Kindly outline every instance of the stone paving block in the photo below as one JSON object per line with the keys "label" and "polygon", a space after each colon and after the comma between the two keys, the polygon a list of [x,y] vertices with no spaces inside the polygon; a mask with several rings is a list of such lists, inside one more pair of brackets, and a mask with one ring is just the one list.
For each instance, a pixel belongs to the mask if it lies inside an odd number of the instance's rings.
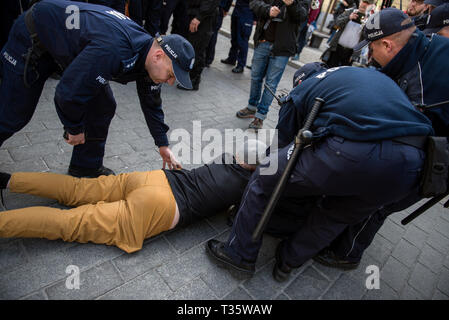
{"label": "stone paving block", "polygon": [[443,269],[439,276],[438,281],[437,288],[443,293],[447,296],[449,296],[449,268],[443,268]]}
{"label": "stone paving block", "polygon": [[16,161],[20,161],[34,159],[52,154],[61,154],[62,152],[57,146],[54,142],[46,142],[29,146],[25,146],[14,148],[10,148],[9,151],[12,157]]}
{"label": "stone paving block", "polygon": [[11,271],[15,269],[22,264],[26,263],[27,258],[23,249],[20,241],[15,241],[3,244],[0,244],[0,269],[2,273],[6,273]]}
{"label": "stone paving block", "polygon": [[405,231],[405,230],[390,221],[386,221],[383,226],[382,226],[378,232],[382,236],[389,241],[394,244],[397,244],[401,238]]}
{"label": "stone paving block", "polygon": [[26,133],[17,133],[5,141],[2,145],[0,149],[1,150],[13,147],[17,147],[30,145],[30,143],[28,139],[27,138]]}
{"label": "stone paving block", "polygon": [[421,249],[426,241],[428,234],[422,230],[413,225],[409,225],[404,236],[403,237],[404,240],[406,240],[412,244],[419,249]]}
{"label": "stone paving block", "polygon": [[446,295],[441,292],[442,291],[437,290],[436,291],[433,297],[432,296],[432,300],[449,300],[449,296]]}
{"label": "stone paving block", "polygon": [[231,227],[227,224],[228,220],[228,215],[226,211],[217,214],[207,218],[207,222],[218,232],[220,233],[230,228]]}
{"label": "stone paving block", "polygon": [[217,298],[213,291],[199,278],[193,280],[183,287],[180,288],[166,299],[173,300],[212,300]]}
{"label": "stone paving block", "polygon": [[53,155],[44,156],[43,159],[46,164],[50,170],[54,171],[56,169],[65,169],[65,171],[67,171],[70,164],[71,156],[72,156],[71,152],[64,152],[64,153]]}
{"label": "stone paving block", "polygon": [[118,157],[120,156],[113,156],[111,157],[105,157],[103,160],[103,165],[108,168],[109,168],[115,172],[116,174],[120,173],[120,169],[124,167],[125,165],[123,161]]}
{"label": "stone paving block", "polygon": [[[107,143],[118,144],[122,143],[126,143],[140,138],[133,130],[109,130],[107,139]],[[148,128],[146,130],[149,132]],[[138,129],[142,129],[144,128],[140,128]]]}
{"label": "stone paving block", "polygon": [[373,240],[373,241],[370,246],[366,249],[364,255],[368,254],[369,255],[377,261],[378,261],[383,265],[387,261],[391,254],[394,248],[392,244],[387,240],[379,234],[377,234]]}
{"label": "stone paving block", "polygon": [[33,206],[45,206],[53,204],[56,201],[54,200],[39,197],[26,194],[22,194],[9,192],[5,192],[4,195],[5,204],[8,210]]}
{"label": "stone paving block", "polygon": [[403,240],[400,240],[400,241],[393,251],[392,256],[402,263],[407,266],[413,265],[416,261],[420,253],[420,250],[407,241]]}
{"label": "stone paving block", "polygon": [[10,163],[6,163],[2,164],[1,170],[5,172],[39,172],[48,171],[49,169],[45,163],[42,159],[36,158],[37,159],[32,159]]}
{"label": "stone paving block", "polygon": [[241,281],[230,273],[225,270],[226,269],[222,269],[217,272],[211,272],[201,273],[200,277],[214,293],[218,298],[222,298],[228,294],[236,289]]}
{"label": "stone paving block", "polygon": [[439,217],[441,213],[437,205],[432,207],[426,211],[426,213],[419,216],[411,222],[411,223],[427,233],[429,233],[433,232],[436,226],[436,222]]}
{"label": "stone paving block", "polygon": [[210,226],[209,226],[205,220],[201,220],[185,227],[174,231],[166,235],[167,239],[179,253],[182,253],[189,249],[194,247],[212,237],[217,232]]}
{"label": "stone paving block", "polygon": [[[372,274],[371,268],[374,266],[379,268],[379,272],[382,268],[382,266],[379,261],[375,259],[368,254],[365,253],[362,257],[362,258],[359,265],[357,269],[345,271],[344,273],[348,276],[361,283],[365,283],[367,278]],[[370,267],[369,269],[367,268]]]}
{"label": "stone paving block", "polygon": [[61,139],[63,134],[63,133],[59,128],[58,130],[52,129],[34,133],[27,133],[28,140],[33,144],[38,144],[48,142],[53,142]]}
{"label": "stone paving block", "polygon": [[239,287],[224,297],[223,300],[253,300],[251,296],[244,290],[241,288]]}
{"label": "stone paving block", "polygon": [[35,293],[34,293],[19,300],[48,300],[48,299],[44,293],[40,291]]}
{"label": "stone paving block", "polygon": [[150,149],[144,152],[134,152],[130,146],[131,151],[120,154],[119,157],[125,164],[125,165],[130,166],[144,163],[161,162],[162,165],[162,161],[159,153],[154,150]]}
{"label": "stone paving block", "polygon": [[69,273],[65,279],[52,286],[48,287],[46,290],[49,300],[71,300],[92,299],[101,295],[122,284],[123,282],[112,264],[108,261],[100,265],[91,268],[79,274],[79,289],[73,288],[74,289],[67,288],[67,279],[72,286],[74,281],[70,281],[69,277],[73,275],[73,272]]}
{"label": "stone paving block", "polygon": [[148,128],[138,127],[140,128],[132,128],[133,132],[134,132],[141,138],[151,138],[151,135]]}
{"label": "stone paving block", "polygon": [[360,300],[363,296],[367,290],[364,282],[358,281],[351,277],[346,274],[342,274],[342,276],[335,281],[322,297],[323,300],[339,300],[343,299],[348,300]]}
{"label": "stone paving block", "polygon": [[[449,237],[449,221],[447,221],[441,218],[439,218],[435,225],[435,231],[439,232],[446,237]],[[445,210],[447,210],[446,208]]]}
{"label": "stone paving block", "polygon": [[77,245],[77,243],[71,242],[65,242],[61,240],[50,240],[34,238],[26,238],[21,240],[29,258],[34,260],[37,259],[50,259],[54,258],[59,255],[61,250],[64,250]]}
{"label": "stone paving block", "polygon": [[290,298],[286,295],[283,293],[282,293],[276,297],[275,300],[290,300]]}
{"label": "stone paving block", "polygon": [[122,156],[127,156],[131,154],[133,154],[134,150],[132,148],[129,144],[122,142],[124,143],[107,143],[105,149],[105,156]]}
{"label": "stone paving block", "polygon": [[400,299],[403,300],[423,300],[423,297],[421,293],[416,290],[412,287],[408,285],[406,285],[402,291]]}
{"label": "stone paving block", "polygon": [[395,223],[395,224],[403,229],[407,229],[407,225],[402,225],[401,222],[405,217],[409,215],[409,213],[408,212],[404,210],[404,211],[394,213],[387,218],[388,221],[391,221]]}
{"label": "stone paving block", "polygon": [[426,299],[430,299],[434,292],[437,282],[438,278],[437,274],[433,273],[431,270],[419,263],[416,264],[408,282],[411,286],[415,289]]}
{"label": "stone paving block", "polygon": [[431,233],[430,233],[426,241],[427,244],[439,252],[445,255],[447,255],[449,251],[449,239],[445,236],[438,232],[433,232]]}
{"label": "stone paving block", "polygon": [[343,272],[343,271],[337,268],[333,268],[325,266],[319,263],[314,261],[313,264],[313,268],[317,269],[320,273],[324,275],[329,281],[334,281],[340,277]]}
{"label": "stone paving block", "polygon": [[418,260],[420,263],[429,268],[433,272],[438,274],[443,266],[444,261],[445,257],[440,253],[428,245],[425,245],[422,250]]}
{"label": "stone paving block", "polygon": [[311,267],[309,267],[296,278],[284,291],[289,297],[295,300],[300,300],[304,299],[311,300],[319,298],[329,286],[330,282],[322,276],[316,271]]}
{"label": "stone paving block", "polygon": [[382,280],[389,284],[392,289],[399,293],[404,286],[410,274],[410,270],[405,266],[393,257],[390,257],[384,266],[380,271],[380,276]]}
{"label": "stone paving block", "polygon": [[146,300],[165,299],[172,294],[172,291],[159,275],[153,270],[138,277],[111,291],[104,295],[98,298],[102,300]]}
{"label": "stone paving block", "polygon": [[24,127],[24,128],[19,131],[20,133],[37,132],[42,131],[46,129],[41,121],[33,119]]}
{"label": "stone paving block", "polygon": [[[280,283],[275,280],[272,275],[272,271],[274,266],[274,260],[261,269],[257,270],[256,274],[252,277],[243,283],[243,287],[257,300],[263,300],[272,299],[280,293],[282,289],[286,287],[287,283]],[[290,275],[290,279],[294,279],[298,274],[304,270],[304,266],[303,268],[294,269]]]}
{"label": "stone paving block", "polygon": [[14,163],[14,161],[11,157],[8,151],[6,150],[0,150],[0,165],[3,165],[5,163]]}
{"label": "stone paving block", "polygon": [[50,259],[34,259],[23,265],[11,272],[0,274],[0,299],[16,299],[26,295],[43,287],[51,284],[66,277],[65,269],[70,265],[75,265],[79,267],[81,271],[94,265],[110,259],[118,255],[119,249],[112,247],[101,246],[99,245],[84,244],[75,246],[62,251]]}
{"label": "stone paving block", "polygon": [[367,290],[365,294],[362,299],[365,300],[397,300],[399,299],[399,295],[384,282],[381,279],[380,283],[380,287],[379,289],[375,289]]}
{"label": "stone paving block", "polygon": [[119,256],[113,260],[114,264],[120,272],[120,273],[126,281],[146,272],[153,268],[158,267],[170,260],[175,256],[175,252],[169,245],[164,237],[161,236],[154,239],[149,239],[145,241],[142,249],[131,254],[124,254]]}

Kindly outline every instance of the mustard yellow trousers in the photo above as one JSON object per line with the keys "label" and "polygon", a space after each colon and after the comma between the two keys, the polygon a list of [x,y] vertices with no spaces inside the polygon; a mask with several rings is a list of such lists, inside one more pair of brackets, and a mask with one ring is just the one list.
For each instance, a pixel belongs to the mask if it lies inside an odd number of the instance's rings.
{"label": "mustard yellow trousers", "polygon": [[163,171],[157,171],[125,173],[114,176],[102,176],[98,178],[75,178],[70,176],[51,173],[13,173],[9,185],[11,192],[25,193],[57,200],[59,203],[76,208],[64,210],[48,207],[32,207],[0,212],[0,237],[8,238],[13,237],[23,237],[44,238],[52,240],[59,239],[70,242],[74,241],[85,243],[89,241],[100,244],[114,245],[129,253],[140,250],[145,239],[170,229],[175,215],[176,203],[171,188]]}

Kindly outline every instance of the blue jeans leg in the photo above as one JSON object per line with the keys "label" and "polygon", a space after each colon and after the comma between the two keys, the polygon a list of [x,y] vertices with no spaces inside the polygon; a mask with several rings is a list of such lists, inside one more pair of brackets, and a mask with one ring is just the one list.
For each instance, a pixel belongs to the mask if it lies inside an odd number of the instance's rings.
{"label": "blue jeans leg", "polygon": [[[268,87],[275,93],[280,80],[282,76],[286,66],[288,62],[289,56],[276,56],[274,57],[269,57],[269,61],[267,69],[265,82]],[[257,107],[257,111],[254,117],[264,120],[268,112],[269,107],[272,103],[273,97],[268,90],[264,89],[262,97]]]}
{"label": "blue jeans leg", "polygon": [[250,97],[248,103],[248,108],[254,111],[256,110],[260,100],[262,88],[263,80],[265,76],[267,70],[272,44],[267,42],[263,42],[265,43],[261,43],[255,48],[252,61],[251,76],[251,82]]}

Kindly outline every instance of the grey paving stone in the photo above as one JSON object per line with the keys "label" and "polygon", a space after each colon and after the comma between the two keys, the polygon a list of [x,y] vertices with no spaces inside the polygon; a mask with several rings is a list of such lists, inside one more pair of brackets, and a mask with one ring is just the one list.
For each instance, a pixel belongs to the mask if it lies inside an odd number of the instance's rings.
{"label": "grey paving stone", "polygon": [[383,226],[382,226],[378,232],[381,235],[392,243],[397,244],[400,240],[405,231],[405,230],[390,221],[386,221]]}
{"label": "grey paving stone", "polygon": [[15,269],[22,264],[26,263],[27,259],[25,253],[23,249],[20,241],[9,242],[4,244],[0,244],[0,269],[2,273],[6,273],[11,271]]}
{"label": "grey paving stone", "polygon": [[8,163],[2,164],[2,170],[5,172],[42,172],[50,170],[42,159],[36,158],[37,159],[32,159],[21,161],[17,161],[13,163]]}
{"label": "grey paving stone", "polygon": [[48,299],[44,293],[40,291],[35,293],[34,293],[21,299],[22,300],[48,300]]}
{"label": "grey paving stone", "polygon": [[216,232],[211,226],[210,227],[204,219],[193,224],[177,230],[166,235],[167,239],[179,253],[182,253],[211,238]]}
{"label": "grey paving stone", "polygon": [[401,240],[397,245],[394,250],[392,254],[393,258],[394,257],[405,265],[408,266],[413,265],[416,261],[420,253],[420,250],[407,241],[403,240]]}
{"label": "grey paving stone", "polygon": [[383,265],[387,261],[391,254],[394,248],[392,244],[383,237],[381,235],[377,234],[373,240],[373,241],[370,246],[366,249],[364,254],[368,254]]}
{"label": "grey paving stone", "polygon": [[[443,235],[447,237],[449,237],[449,221],[447,221],[441,218],[439,218],[435,225],[435,230]],[[445,210],[447,210],[446,208]]]}
{"label": "grey paving stone", "polygon": [[411,223],[427,233],[429,233],[433,232],[436,226],[436,222],[440,215],[441,215],[440,208],[437,207],[440,205],[432,207],[430,209],[426,211],[426,213],[421,215],[411,222]]}
{"label": "grey paving stone", "polygon": [[314,261],[313,263],[313,267],[318,270],[330,281],[334,281],[340,277],[343,271],[337,268],[333,268],[325,266],[319,263]]}
{"label": "grey paving stone", "polygon": [[126,281],[146,272],[153,268],[158,267],[170,260],[175,256],[175,252],[168,243],[164,237],[158,237],[155,239],[150,239],[145,241],[142,249],[134,253],[121,255],[114,259],[113,262],[123,277]]}
{"label": "grey paving stone", "polygon": [[55,257],[59,255],[61,250],[64,250],[68,248],[73,247],[77,245],[76,243],[65,242],[61,240],[50,240],[34,238],[27,238],[22,240],[23,245],[29,257],[34,260],[37,259],[50,259]]}
{"label": "grey paving stone", "polygon": [[7,150],[0,150],[0,165],[3,165],[5,163],[14,163],[14,162],[9,153]]}
{"label": "grey paving stone", "polygon": [[310,300],[316,299],[322,295],[329,285],[330,283],[329,281],[315,271],[312,267],[308,267],[305,271],[300,274],[284,291],[290,297],[295,300],[305,299]]}
{"label": "grey paving stone", "polygon": [[92,299],[101,295],[122,284],[123,282],[112,264],[108,261],[100,265],[91,268],[79,274],[79,289],[75,288],[71,289],[67,288],[67,281],[72,285],[74,284],[69,277],[73,275],[73,273],[69,274],[66,279],[46,289],[46,292],[50,300],[69,300]]}
{"label": "grey paving stone", "polygon": [[428,236],[428,234],[422,230],[413,225],[409,225],[403,238],[404,239],[411,243],[416,247],[420,249],[422,248]]}
{"label": "grey paving stone", "polygon": [[432,300],[449,300],[449,296],[446,295],[441,292],[442,291],[437,290],[436,291],[433,297],[432,296]]}
{"label": "grey paving stone", "polygon": [[208,223],[218,232],[220,233],[230,228],[227,223],[228,219],[228,215],[226,211],[217,214],[207,218]]}
{"label": "grey paving stone", "polygon": [[14,148],[10,148],[9,151],[12,157],[16,161],[20,161],[34,159],[37,157],[42,157],[46,156],[50,154],[61,154],[62,152],[57,146],[54,142],[47,142],[28,146],[23,146]]}
{"label": "grey paving stone", "polygon": [[405,266],[393,257],[390,257],[384,266],[380,271],[380,276],[383,281],[387,283],[391,288],[397,292],[401,292],[401,291],[405,284],[409,276],[410,270]]}
{"label": "grey paving stone", "polygon": [[158,274],[153,270],[132,280],[100,297],[98,299],[105,300],[146,300],[165,299],[172,294],[172,291]]}
{"label": "grey paving stone", "polygon": [[23,208],[24,206],[28,207],[35,206],[45,206],[53,204],[55,200],[44,198],[39,197],[26,194],[21,194],[9,192],[5,192],[4,197],[6,207],[10,210],[14,209]]}
{"label": "grey paving stone", "polygon": [[443,268],[443,269],[439,276],[437,286],[439,290],[447,296],[449,296],[449,268]]}
{"label": "grey paving stone", "polygon": [[15,147],[26,146],[30,144],[29,140],[27,138],[26,133],[17,133],[3,143],[0,149],[1,150],[7,149],[8,148]]}
{"label": "grey paving stone", "polygon": [[422,250],[418,260],[420,263],[427,267],[433,272],[438,274],[440,272],[444,262],[445,257],[440,253],[428,245],[425,245]]}
{"label": "grey paving stone", "polygon": [[360,300],[363,296],[367,290],[364,282],[358,281],[351,277],[346,274],[342,274],[340,278],[338,278],[326,292],[322,297],[323,300],[338,300],[342,299],[349,300]]}
{"label": "grey paving stone", "polygon": [[193,280],[183,287],[180,288],[167,298],[170,300],[212,300],[217,298],[212,290],[199,278]]}
{"label": "grey paving stone", "polygon": [[220,272],[211,272],[201,273],[200,277],[214,293],[218,298],[222,298],[237,288],[241,281],[228,272],[223,272],[226,270],[217,270]]}
{"label": "grey paving stone", "polygon": [[365,294],[362,299],[365,300],[395,300],[399,299],[399,295],[384,282],[381,279],[380,284],[380,288],[378,289],[373,289],[367,290]]}
{"label": "grey paving stone", "polygon": [[133,152],[131,147],[128,147],[132,150],[119,155],[119,157],[127,166],[131,166],[135,165],[140,164],[156,162],[160,163],[162,168],[162,161],[160,157],[159,153],[153,150],[149,150],[144,152]]}
{"label": "grey paving stone", "polygon": [[290,298],[286,295],[283,293],[282,293],[276,297],[275,300],[290,300]]}
{"label": "grey paving stone", "polygon": [[408,285],[406,285],[403,289],[400,299],[403,300],[423,300],[423,295],[415,289],[412,287]]}
{"label": "grey paving stone", "polygon": [[426,299],[430,299],[434,292],[437,282],[438,278],[437,274],[433,273],[431,270],[419,263],[415,267],[410,277],[409,284],[421,294]]}
{"label": "grey paving stone", "polygon": [[107,143],[105,149],[105,156],[126,156],[132,154],[133,154],[133,150],[129,144],[125,143],[113,143],[111,144]]}
{"label": "grey paving stone", "polygon": [[449,238],[448,238],[441,234],[437,232],[433,232],[431,233],[430,233],[426,241],[427,244],[439,252],[445,255],[449,254]]}
{"label": "grey paving stone", "polygon": [[63,132],[59,129],[51,129],[43,131],[39,132],[33,133],[28,133],[27,136],[31,144],[38,144],[46,142],[53,142],[61,139]]}
{"label": "grey paving stone", "polygon": [[72,156],[71,152],[65,152],[61,154],[60,154],[44,156],[43,159],[48,167],[54,172],[55,169],[64,169],[66,173],[70,163],[71,157]]}
{"label": "grey paving stone", "polygon": [[239,287],[224,297],[224,300],[252,300],[252,298],[246,291]]}

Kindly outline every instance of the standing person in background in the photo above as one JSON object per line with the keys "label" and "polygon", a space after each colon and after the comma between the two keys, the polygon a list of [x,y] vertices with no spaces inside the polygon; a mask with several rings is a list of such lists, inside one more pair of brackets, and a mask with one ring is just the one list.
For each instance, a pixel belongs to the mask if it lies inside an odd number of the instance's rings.
{"label": "standing person in background", "polygon": [[427,22],[429,6],[430,5],[426,4],[424,0],[411,0],[407,8],[406,13],[411,17],[415,24],[420,30],[424,29]]}
{"label": "standing person in background", "polygon": [[169,21],[173,14],[172,27],[171,34],[178,34],[184,37],[187,37],[188,29],[188,18],[186,14],[187,9],[185,0],[163,0],[161,13],[160,20],[160,34],[167,34]]}
{"label": "standing person in background", "polygon": [[231,47],[229,51],[227,59],[222,59],[220,62],[234,66],[237,60],[237,66],[232,69],[232,73],[242,73],[246,64],[248,49],[248,42],[252,31],[254,16],[249,6],[249,0],[237,0],[231,19]]}
{"label": "standing person in background", "polygon": [[160,20],[162,5],[162,0],[128,0],[128,7],[129,17],[134,21],[145,28],[150,34],[153,38],[156,34],[156,33],[160,32]]}
{"label": "standing person in background", "polygon": [[424,30],[425,35],[429,35],[435,33],[444,37],[449,38],[449,3],[444,4],[434,9],[430,15],[430,18]]}
{"label": "standing person in background", "polygon": [[324,1],[320,0],[312,0],[308,18],[307,22],[305,22],[299,27],[297,45],[297,52],[293,58],[291,59],[296,61],[299,60],[299,57],[303,49],[307,42],[307,38],[309,27],[318,17],[321,10],[322,2]]}
{"label": "standing person in background", "polygon": [[195,62],[190,72],[190,77],[192,84],[192,89],[188,89],[183,86],[179,85],[176,87],[183,90],[199,90],[199,85],[201,81],[201,74],[206,62],[206,50],[213,33],[216,21],[216,17],[218,13],[219,0],[186,0],[187,10],[187,14],[189,22],[189,31],[187,35],[187,39],[192,45],[195,51]]}
{"label": "standing person in background", "polygon": [[209,44],[206,50],[206,67],[209,67],[212,63],[214,59],[215,55],[215,48],[219,31],[222,25],[224,17],[227,15],[232,3],[232,0],[221,0],[219,6],[219,10],[216,21],[214,32],[209,42]]}
{"label": "standing person in background", "polygon": [[254,43],[255,47],[252,62],[250,95],[247,107],[240,110],[235,115],[240,118],[255,118],[250,124],[249,128],[257,130],[263,128],[263,121],[266,117],[273,97],[269,91],[264,89],[262,94],[262,88],[264,80],[267,86],[274,92],[275,92],[288,62],[289,57],[295,54],[296,48],[297,31],[300,24],[306,21],[309,8],[309,0],[278,0],[274,1],[268,0],[251,0],[250,7],[257,19],[256,29],[254,35]]}

